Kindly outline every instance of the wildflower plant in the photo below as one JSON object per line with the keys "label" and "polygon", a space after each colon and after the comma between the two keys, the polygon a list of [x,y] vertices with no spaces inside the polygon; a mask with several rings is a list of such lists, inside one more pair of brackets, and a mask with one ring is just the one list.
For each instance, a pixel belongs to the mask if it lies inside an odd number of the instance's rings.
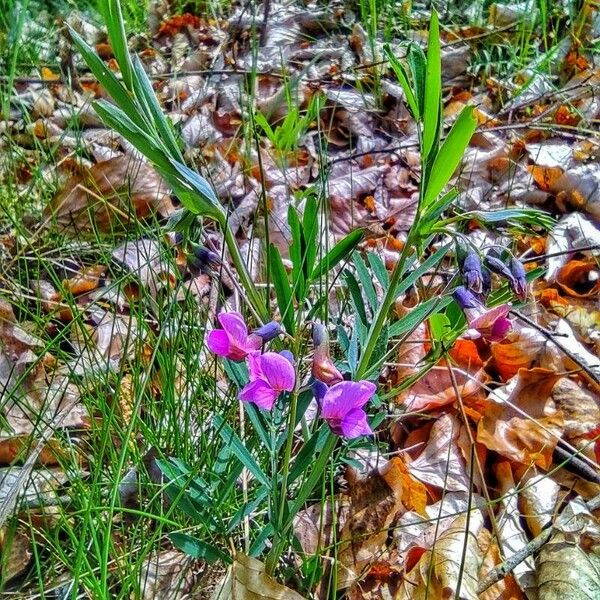
{"label": "wildflower plant", "polygon": [[[227,214],[207,180],[186,165],[174,128],[163,114],[139,60],[129,55],[118,0],[104,2],[109,39],[122,75],[119,79],[75,32],[70,32],[84,59],[114,102],[99,100],[94,106],[102,119],[132,143],[156,167],[186,208],[176,225],[186,239],[193,236],[197,219],[211,220],[220,228],[249,311],[219,313],[218,324],[205,337],[206,344],[231,383],[255,435],[244,435],[221,414],[214,413],[212,443],[220,443],[219,461],[211,475],[195,473],[194,468],[174,458],[160,461],[166,479],[171,511],[182,510],[196,526],[192,533],[174,532],[170,539],[188,553],[206,560],[232,560],[226,546],[236,546],[234,532],[252,517],[257,527],[245,532],[246,552],[257,557],[266,554],[266,571],[274,574],[284,553],[294,546],[293,519],[311,497],[322,492],[349,441],[377,436],[377,427],[384,419],[381,403],[415,381],[468,328],[471,334],[493,339],[508,332],[508,303],[489,310],[480,296],[485,290],[483,261],[472,253],[461,265],[465,286],[452,293],[454,278],[444,293],[419,303],[411,312],[398,320],[390,309],[410,288],[423,289],[421,278],[447,260],[461,225],[474,219],[484,223],[541,223],[542,217],[535,211],[508,210],[493,214],[471,212],[446,215],[456,196],[455,190],[445,191],[477,126],[472,107],[463,109],[443,141],[440,41],[437,13],[432,13],[427,55],[415,44],[408,45],[404,63],[386,48],[387,59],[404,91],[408,106],[416,122],[421,153],[421,177],[417,214],[395,266],[389,273],[380,258],[371,252],[365,261],[356,249],[364,234],[356,229],[326,252],[318,250],[324,198],[309,194],[302,215],[291,205],[287,216],[292,240],[289,249],[291,269],[287,270],[279,250],[272,244],[265,249],[265,287],[256,287],[246,267],[233,232],[228,227]],[[393,390],[378,381],[384,363],[396,347],[427,319],[433,345],[423,370]],[[327,301],[340,269],[354,317],[349,331],[341,322],[330,326]],[[519,264],[498,257],[484,264],[501,272],[521,298],[526,294],[525,272]],[[227,497],[235,496],[240,477],[243,482],[243,501],[234,515],[224,518],[217,510]],[[192,254],[199,268],[213,260],[200,245]],[[328,337],[335,330],[339,341],[338,361],[333,360]],[[308,418],[307,408],[316,405],[317,418]]]}

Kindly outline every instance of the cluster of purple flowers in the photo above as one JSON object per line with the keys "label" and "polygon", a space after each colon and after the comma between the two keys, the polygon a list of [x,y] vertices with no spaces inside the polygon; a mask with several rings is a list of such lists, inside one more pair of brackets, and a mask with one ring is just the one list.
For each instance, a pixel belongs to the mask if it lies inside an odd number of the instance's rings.
{"label": "cluster of purple flowers", "polygon": [[[222,312],[217,317],[222,328],[212,330],[207,337],[207,345],[214,354],[236,361],[247,359],[249,371],[249,381],[238,394],[241,400],[253,403],[262,410],[271,410],[281,393],[293,391],[296,385],[296,372],[293,354],[286,350],[279,352],[261,352],[262,346],[282,333],[279,324],[273,321],[250,333],[241,313],[233,312]],[[348,438],[372,434],[364,408],[375,392],[376,385],[367,381],[344,381],[342,375],[331,360],[326,329],[320,325],[315,325],[313,332],[315,351],[312,367],[313,381],[312,389],[320,408],[320,415],[327,422],[333,433]]]}
{"label": "cluster of purple flowers", "polygon": [[456,287],[453,293],[455,299],[465,314],[469,327],[466,336],[472,339],[483,338],[490,341],[501,341],[511,330],[512,324],[508,317],[511,307],[509,303],[488,309],[485,304],[485,297],[491,288],[491,272],[495,273],[508,281],[510,287],[518,298],[523,301],[527,298],[527,286],[525,268],[514,256],[502,261],[502,256],[491,250],[484,258],[483,265],[479,256],[476,252],[469,252],[460,266],[464,285]]}

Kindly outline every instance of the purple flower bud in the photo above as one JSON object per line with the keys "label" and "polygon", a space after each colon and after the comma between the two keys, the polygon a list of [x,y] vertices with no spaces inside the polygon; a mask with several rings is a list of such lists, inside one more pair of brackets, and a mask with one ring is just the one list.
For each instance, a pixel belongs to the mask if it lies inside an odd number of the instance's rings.
{"label": "purple flower bud", "polygon": [[463,310],[471,308],[476,308],[481,304],[473,293],[463,286],[458,286],[453,292],[453,296],[459,305]]}
{"label": "purple flower bud", "polygon": [[330,354],[328,333],[326,327],[316,322],[313,326],[312,336],[315,349],[312,366],[312,373],[315,378],[329,385],[342,381],[343,377],[332,361]]}
{"label": "purple flower bud", "polygon": [[187,255],[187,261],[188,267],[192,272],[201,273],[206,273],[209,267],[217,265],[220,263],[220,258],[217,254],[198,244],[192,244],[192,253]]}
{"label": "purple flower bud", "polygon": [[510,283],[511,288],[516,295],[520,300],[525,301],[527,297],[527,283],[525,270],[521,262],[517,259],[513,257],[510,262],[510,270],[513,276],[513,279]]}
{"label": "purple flower bud", "polygon": [[328,389],[328,386],[323,382],[317,379],[315,379],[312,384],[311,387],[314,397],[317,401],[320,404]]}
{"label": "purple flower bud", "polygon": [[513,276],[509,268],[498,258],[489,254],[484,259],[485,265],[493,272],[507,279],[509,282],[513,280]]}
{"label": "purple flower bud", "polygon": [[184,237],[182,233],[177,231],[172,231],[167,234],[167,238],[169,242],[172,246],[176,246],[180,245],[183,241]]}
{"label": "purple flower bud", "polygon": [[263,343],[267,343],[281,334],[282,330],[280,324],[275,321],[272,321],[254,330],[252,335],[256,335],[260,337]]}
{"label": "purple flower bud", "polygon": [[468,289],[478,294],[482,294],[483,288],[482,265],[479,256],[476,252],[470,252],[464,260],[461,268],[463,279]]}

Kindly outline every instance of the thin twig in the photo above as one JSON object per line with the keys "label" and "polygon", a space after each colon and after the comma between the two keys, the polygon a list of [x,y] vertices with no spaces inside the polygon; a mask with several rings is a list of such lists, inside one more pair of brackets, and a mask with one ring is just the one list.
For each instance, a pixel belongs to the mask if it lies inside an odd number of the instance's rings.
{"label": "thin twig", "polygon": [[[517,566],[527,558],[539,550],[549,539],[555,531],[554,525],[551,525],[531,541],[519,551],[514,554],[508,559],[498,565],[488,573],[484,579],[479,584],[477,591],[478,594],[482,594],[490,587],[501,580],[513,570]],[[590,512],[600,508],[600,493],[585,504]]]}

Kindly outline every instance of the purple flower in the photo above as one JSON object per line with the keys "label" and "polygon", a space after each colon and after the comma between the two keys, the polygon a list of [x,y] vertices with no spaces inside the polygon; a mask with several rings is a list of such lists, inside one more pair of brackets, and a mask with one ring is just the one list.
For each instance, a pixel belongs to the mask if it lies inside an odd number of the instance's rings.
{"label": "purple flower", "polygon": [[216,329],[210,332],[207,337],[207,345],[212,352],[235,361],[243,360],[247,355],[260,349],[263,343],[272,339],[281,332],[279,326],[275,321],[268,324],[249,334],[247,326],[241,314],[236,312],[221,312],[217,317],[223,329]]}
{"label": "purple flower", "polygon": [[367,421],[366,414],[363,407],[371,398],[375,392],[376,385],[367,381],[354,382],[350,381],[342,381],[327,389],[320,401],[321,415],[327,422],[333,433],[348,438],[354,438],[364,435],[369,435],[373,433]]}
{"label": "purple flower", "polygon": [[342,381],[343,377],[339,370],[335,366],[330,355],[328,334],[326,328],[321,324],[316,323],[313,327],[313,331],[312,335],[315,348],[312,366],[312,373],[315,379],[319,380],[328,385],[331,385]]}
{"label": "purple flower", "polygon": [[521,301],[525,301],[527,297],[527,286],[526,273],[522,263],[517,258],[511,258],[509,267],[513,277],[510,283],[511,288],[516,295]]}
{"label": "purple flower", "polygon": [[509,282],[513,280],[513,275],[510,270],[502,260],[489,252],[486,256],[484,260],[485,265],[493,272],[508,280]]}
{"label": "purple flower", "polygon": [[507,317],[511,307],[507,304],[488,309],[468,290],[462,286],[458,286],[453,293],[454,297],[466,316],[469,327],[467,332],[467,336],[474,339],[482,337],[491,341],[501,341],[505,337],[512,327],[512,323]]}
{"label": "purple flower", "polygon": [[468,289],[478,294],[481,294],[483,290],[483,282],[482,267],[479,255],[475,252],[470,252],[464,260],[461,268],[463,279]]}
{"label": "purple flower", "polygon": [[250,382],[240,391],[239,397],[241,400],[251,402],[264,410],[270,410],[281,392],[294,390],[296,376],[291,353],[285,351],[281,353],[269,352],[262,354],[255,352],[249,355]]}

